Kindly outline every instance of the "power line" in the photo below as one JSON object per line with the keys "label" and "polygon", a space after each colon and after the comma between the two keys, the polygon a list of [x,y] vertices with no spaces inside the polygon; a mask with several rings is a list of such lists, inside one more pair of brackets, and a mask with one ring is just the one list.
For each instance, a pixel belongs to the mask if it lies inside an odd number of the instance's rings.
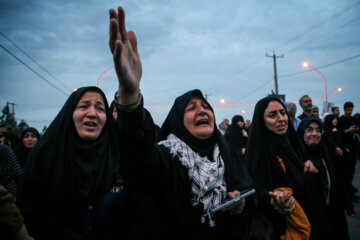
{"label": "power line", "polygon": [[274,79],[272,77],[271,79],[266,81],[267,82],[264,82],[258,87],[250,91],[246,94],[231,101],[233,102],[238,101],[238,100],[246,97],[250,95],[259,90],[265,86]]}
{"label": "power line", "polygon": [[30,59],[36,64],[43,70],[47,73],[58,82],[64,86],[67,90],[71,91],[71,88],[70,88],[61,81],[58,79],[46,69],[43,67],[34,59],[22,49],[10,39],[3,33],[1,31],[0,34],[16,47],[19,50]]}
{"label": "power line", "polygon": [[16,56],[9,50],[0,44],[1,49],[2,48],[9,54],[21,63],[30,70],[37,75],[46,82],[56,89],[62,93],[66,96],[68,96],[68,94],[56,86],[40,74],[34,70],[20,59]]}
{"label": "power line", "polygon": [[[260,86],[250,91],[246,94],[233,100],[232,102],[238,101],[238,100],[246,97],[250,95],[264,87],[267,84],[273,80],[273,78],[271,79],[266,81],[262,83],[261,84]],[[341,63],[347,61],[360,57],[360,54],[353,56],[348,58],[337,61],[333,63],[331,63],[317,67],[315,68],[319,69],[324,68]],[[283,78],[297,75],[305,73],[310,71],[312,70],[305,70],[303,71],[294,73],[278,76],[278,78]]]}
{"label": "power line", "polygon": [[[315,68],[318,69],[324,68],[334,65],[347,61],[360,57],[360,54],[347,58],[343,59],[333,63],[331,63],[317,67]],[[297,75],[302,74],[313,70],[308,69],[310,70],[306,70],[294,73],[287,74],[279,76],[277,77],[279,78],[283,78]]]}
{"label": "power line", "polygon": [[333,15],[331,16],[327,19],[312,27],[297,35],[293,37],[288,40],[283,44],[275,49],[277,49],[285,46],[294,41],[299,39],[305,35],[311,32],[328,22],[340,16],[346,12],[347,11],[354,8],[354,7],[360,3],[359,1],[354,4]]}
{"label": "power line", "polygon": [[[289,39],[279,47],[275,48],[276,49],[283,47],[294,41],[299,39],[304,35],[308,34],[309,33],[315,29],[336,18],[340,16],[360,3],[360,2],[358,2],[352,5],[333,15],[327,19],[301,33]],[[210,88],[204,92],[211,93],[221,85],[224,87],[224,84],[228,85],[237,79],[230,79],[249,69],[249,66],[253,67],[256,64],[253,64],[259,60],[259,58],[254,58],[252,62],[243,68],[234,72],[224,79],[219,83],[214,85]],[[352,20],[337,28],[335,30],[351,22],[357,20],[355,19]]]}
{"label": "power line", "polygon": [[360,17],[355,17],[357,18],[352,19],[337,27],[328,31],[314,39],[314,38],[311,39],[297,46],[296,46],[286,52],[291,52],[298,49],[303,46],[313,42],[324,37],[328,34],[337,30],[353,22],[360,20]]}
{"label": "power line", "polygon": [[219,83],[214,85],[210,88],[205,91],[205,92],[209,93],[213,93],[213,90],[218,89],[219,85],[223,85],[222,86],[224,89],[225,85],[228,85],[232,83],[232,82],[236,80],[237,79],[230,79],[232,78],[247,70],[251,69],[249,68],[255,66],[255,63],[261,58],[254,58],[251,62],[242,68],[238,70],[237,70],[231,74]]}

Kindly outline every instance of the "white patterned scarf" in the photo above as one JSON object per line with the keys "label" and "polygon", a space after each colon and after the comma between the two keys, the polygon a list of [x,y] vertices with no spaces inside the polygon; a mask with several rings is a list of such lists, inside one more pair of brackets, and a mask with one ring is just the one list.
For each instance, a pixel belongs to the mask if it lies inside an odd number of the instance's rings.
{"label": "white patterned scarf", "polygon": [[193,197],[191,200],[192,206],[197,206],[201,202],[204,206],[201,220],[203,224],[205,221],[205,216],[208,216],[209,211],[213,208],[221,204],[227,195],[227,191],[224,176],[224,172],[225,170],[223,161],[220,154],[219,148],[216,144],[213,153],[214,162],[210,161],[207,157],[202,157],[197,153],[192,150],[189,146],[173,134],[170,134],[167,139],[158,143],[169,149],[172,156],[173,157],[177,156],[183,166],[187,167],[190,181],[192,185],[192,191]]}

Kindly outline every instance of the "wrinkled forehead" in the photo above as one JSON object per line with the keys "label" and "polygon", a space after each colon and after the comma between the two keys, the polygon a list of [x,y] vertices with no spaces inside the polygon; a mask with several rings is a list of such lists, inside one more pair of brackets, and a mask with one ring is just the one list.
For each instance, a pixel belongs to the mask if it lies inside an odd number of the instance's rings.
{"label": "wrinkled forehead", "polygon": [[202,104],[204,104],[210,107],[211,108],[210,104],[204,99],[200,96],[194,95],[195,96],[191,96],[189,100],[185,106],[185,107],[189,105],[199,101]]}
{"label": "wrinkled forehead", "polygon": [[83,93],[79,99],[78,103],[84,101],[94,101],[98,103],[101,103],[105,105],[105,100],[103,96],[100,92],[94,90],[90,90]]}

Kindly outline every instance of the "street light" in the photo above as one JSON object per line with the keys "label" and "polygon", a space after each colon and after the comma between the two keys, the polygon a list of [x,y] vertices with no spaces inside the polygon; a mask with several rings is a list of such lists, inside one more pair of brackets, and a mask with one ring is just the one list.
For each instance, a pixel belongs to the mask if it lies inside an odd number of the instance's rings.
{"label": "street light", "polygon": [[234,114],[236,114],[236,109],[233,103],[228,102],[224,99],[220,99],[220,103],[223,105],[232,106],[233,108]]}
{"label": "street light", "polygon": [[309,68],[317,73],[321,76],[324,81],[324,86],[325,92],[324,97],[325,95],[325,102],[328,102],[328,98],[326,86],[326,80],[323,74],[313,67],[308,64],[310,63],[304,62],[303,65],[303,67],[308,68]]}
{"label": "street light", "polygon": [[342,88],[338,88],[334,90],[327,95],[328,99],[330,96],[331,95],[336,92],[341,92],[342,90]]}

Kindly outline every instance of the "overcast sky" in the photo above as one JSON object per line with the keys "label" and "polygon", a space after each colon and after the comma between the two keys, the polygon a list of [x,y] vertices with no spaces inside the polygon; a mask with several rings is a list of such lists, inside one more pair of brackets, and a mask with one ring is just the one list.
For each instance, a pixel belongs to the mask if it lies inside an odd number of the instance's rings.
{"label": "overcast sky", "polygon": [[[154,105],[149,108],[156,123],[161,125],[170,108],[158,106],[172,104],[176,97],[191,89],[198,88],[208,95],[210,104],[219,104],[222,98],[236,106],[213,106],[218,124],[223,118],[231,119],[234,114],[243,111],[245,119],[251,119],[255,102],[274,91],[274,79],[273,59],[265,56],[275,54],[284,58],[277,58],[279,94],[286,94],[286,101],[297,101],[303,94],[309,94],[321,108],[325,97],[323,79],[314,71],[308,71],[301,66],[305,59],[325,76],[327,84],[327,94],[340,87],[342,91],[330,95],[329,100],[342,108],[345,101],[353,101],[355,105],[354,112],[360,112],[360,0],[341,1],[337,0],[240,0],[199,0],[195,1],[185,0],[133,0],[129,1],[69,0],[46,1],[28,0],[0,0],[0,109],[8,102],[15,103],[16,119],[23,119],[40,130],[52,121],[74,88],[97,84],[99,76],[114,64],[108,46],[109,19],[108,9],[121,5],[125,8],[127,29],[135,31],[138,39],[138,46],[143,65],[141,88],[146,105]],[[117,80],[113,69],[101,77],[100,87],[111,101],[117,88]],[[11,43],[8,38],[46,70],[42,69]],[[297,116],[303,111],[298,107]],[[14,56],[24,63],[20,63]],[[34,71],[29,70],[25,64]]]}

